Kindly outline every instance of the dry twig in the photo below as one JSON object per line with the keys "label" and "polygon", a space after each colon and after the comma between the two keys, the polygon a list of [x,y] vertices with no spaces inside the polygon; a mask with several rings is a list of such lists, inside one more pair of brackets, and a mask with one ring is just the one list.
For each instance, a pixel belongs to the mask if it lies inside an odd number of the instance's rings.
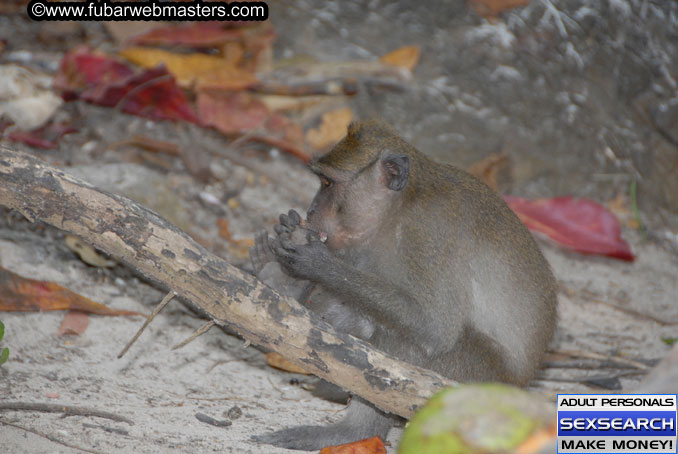
{"label": "dry twig", "polygon": [[0,402],[0,410],[31,411],[58,413],[62,413],[67,416],[93,416],[127,423],[133,425],[133,421],[125,417],[109,412],[85,407],[65,405],[55,404],[23,402],[18,401],[16,402]]}
{"label": "dry twig", "polygon": [[169,302],[176,294],[175,292],[169,292],[157,306],[137,332],[124,348],[121,351],[116,358],[120,358],[126,354],[126,353],[133,344],[140,336],[151,322],[158,314]]}

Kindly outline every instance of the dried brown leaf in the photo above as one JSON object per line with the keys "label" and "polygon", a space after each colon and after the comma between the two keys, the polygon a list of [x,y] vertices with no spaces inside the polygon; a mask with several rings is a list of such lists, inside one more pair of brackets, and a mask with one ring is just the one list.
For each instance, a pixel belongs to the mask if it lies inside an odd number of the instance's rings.
{"label": "dried brown leaf", "polygon": [[306,133],[306,142],[313,148],[319,150],[323,150],[333,145],[341,139],[346,133],[348,126],[353,119],[353,113],[350,108],[346,107],[333,110],[322,115],[321,123],[317,128],[311,129]]}
{"label": "dried brown leaf", "polygon": [[107,268],[115,266],[116,262],[108,259],[102,256],[91,246],[82,241],[81,239],[73,235],[67,235],[64,240],[67,247],[79,256],[81,260],[91,266]]}
{"label": "dried brown leaf", "polygon": [[490,18],[498,16],[502,12],[506,10],[527,5],[530,0],[470,0],[470,4],[477,14],[483,17]]}
{"label": "dried brown leaf", "polygon": [[421,53],[420,47],[415,45],[404,46],[386,54],[380,58],[380,62],[390,65],[406,69],[411,72],[415,68],[419,61]]}
{"label": "dried brown leaf", "polygon": [[271,353],[266,354],[266,361],[268,365],[277,369],[292,373],[303,374],[309,375],[309,372],[289,361],[279,354],[274,352],[269,352]]}
{"label": "dried brown leaf", "polygon": [[500,171],[504,169],[508,164],[508,157],[504,154],[493,153],[470,166],[467,170],[470,173],[483,181],[495,191],[498,191],[497,177]]}
{"label": "dried brown leaf", "polygon": [[93,301],[53,282],[35,280],[22,277],[3,268],[0,268],[0,311],[30,311],[63,310],[69,309],[102,315],[135,315],[144,316],[144,314],[132,311],[112,309],[102,304]]}

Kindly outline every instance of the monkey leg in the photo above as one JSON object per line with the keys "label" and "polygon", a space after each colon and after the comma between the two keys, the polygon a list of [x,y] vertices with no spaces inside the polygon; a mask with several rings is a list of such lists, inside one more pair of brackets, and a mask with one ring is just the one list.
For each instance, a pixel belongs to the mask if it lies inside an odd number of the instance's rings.
{"label": "monkey leg", "polygon": [[466,326],[452,351],[447,355],[442,356],[443,360],[454,366],[450,376],[463,383],[476,382],[500,382],[524,385],[533,371],[517,366],[509,367],[513,354],[492,338],[470,326]]}
{"label": "monkey leg", "polygon": [[322,399],[341,404],[346,404],[349,400],[351,396],[349,392],[345,391],[340,387],[324,380],[319,380],[312,391],[313,395]]}
{"label": "monkey leg", "polygon": [[384,441],[389,430],[399,419],[394,416],[385,415],[360,398],[354,397],[350,403],[346,416],[339,422],[326,426],[299,426],[281,430],[269,434],[252,437],[256,441],[289,449],[293,449],[309,451],[317,451],[324,447],[343,444],[379,435]]}

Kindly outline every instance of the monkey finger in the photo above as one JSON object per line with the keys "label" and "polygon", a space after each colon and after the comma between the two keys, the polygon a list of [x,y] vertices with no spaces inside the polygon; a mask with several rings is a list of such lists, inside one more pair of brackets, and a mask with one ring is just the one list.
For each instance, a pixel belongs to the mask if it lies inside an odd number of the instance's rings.
{"label": "monkey finger", "polygon": [[296,247],[289,236],[290,235],[282,235],[278,237],[279,245],[284,249],[289,252],[294,252],[296,251]]}
{"label": "monkey finger", "polygon": [[254,247],[261,251],[263,251],[265,248],[267,244],[267,233],[265,230],[259,232],[255,234],[255,243]]}
{"label": "monkey finger", "polygon": [[262,234],[261,246],[263,253],[268,261],[274,261],[275,259],[272,248],[272,242],[275,240],[269,236],[267,231],[265,229]]}
{"label": "monkey finger", "polygon": [[278,238],[273,238],[269,237],[268,240],[268,247],[271,252],[274,252],[274,249],[278,246],[279,242],[278,243]]}
{"label": "monkey finger", "polygon": [[274,252],[279,263],[284,265],[288,265],[288,266],[293,264],[295,260],[294,255],[287,250],[283,246],[279,245],[274,246]]}
{"label": "monkey finger", "polygon": [[279,233],[277,237],[274,241],[275,241],[277,245],[281,245],[284,243],[293,245],[292,238],[292,234],[293,233],[288,230],[284,230]]}
{"label": "monkey finger", "polygon": [[281,235],[285,233],[289,233],[290,231],[290,229],[284,225],[278,224],[277,223],[274,227],[274,232],[275,230],[276,234]]}
{"label": "monkey finger", "polygon": [[288,215],[283,213],[279,217],[280,224],[288,228],[293,228],[294,226],[292,222],[292,221]]}
{"label": "monkey finger", "polygon": [[248,250],[252,267],[256,275],[260,272],[264,265],[263,252],[262,248],[261,233],[255,235],[255,244]]}
{"label": "monkey finger", "polygon": [[301,216],[295,210],[291,209],[288,213],[288,217],[293,226],[297,226],[300,225],[301,221]]}
{"label": "monkey finger", "polygon": [[265,264],[276,260],[275,254],[274,254],[270,243],[270,239],[266,230],[263,230],[255,234],[255,243],[249,250],[250,259],[255,273],[257,273],[262,270]]}
{"label": "monkey finger", "polygon": [[256,275],[260,272],[263,267],[263,266],[256,251],[256,246],[251,246],[248,250],[249,255],[251,264],[255,275]]}
{"label": "monkey finger", "polygon": [[276,240],[275,239],[270,237],[267,233],[265,236],[264,243],[265,251],[266,249],[267,253],[272,253],[272,242]]}
{"label": "monkey finger", "polygon": [[264,232],[262,229],[254,234],[254,244],[260,243],[263,236],[264,236]]}

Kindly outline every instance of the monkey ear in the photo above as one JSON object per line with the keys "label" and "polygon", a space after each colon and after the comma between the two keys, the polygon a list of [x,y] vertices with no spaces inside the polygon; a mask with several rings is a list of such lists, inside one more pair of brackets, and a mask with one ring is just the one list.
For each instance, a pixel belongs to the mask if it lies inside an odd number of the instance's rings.
{"label": "monkey ear", "polygon": [[400,191],[406,186],[409,175],[410,164],[409,157],[405,155],[389,155],[382,159],[382,165],[385,172],[388,188],[395,191]]}

